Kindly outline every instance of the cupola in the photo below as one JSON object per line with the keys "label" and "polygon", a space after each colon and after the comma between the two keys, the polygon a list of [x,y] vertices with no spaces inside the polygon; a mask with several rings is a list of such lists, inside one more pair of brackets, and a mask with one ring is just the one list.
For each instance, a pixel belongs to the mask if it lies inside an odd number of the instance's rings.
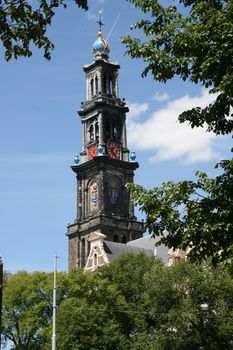
{"label": "cupola", "polygon": [[95,60],[102,59],[108,60],[110,51],[108,42],[104,39],[103,38],[103,34],[101,30],[98,33],[98,39],[94,42],[93,46],[93,50],[94,58]]}

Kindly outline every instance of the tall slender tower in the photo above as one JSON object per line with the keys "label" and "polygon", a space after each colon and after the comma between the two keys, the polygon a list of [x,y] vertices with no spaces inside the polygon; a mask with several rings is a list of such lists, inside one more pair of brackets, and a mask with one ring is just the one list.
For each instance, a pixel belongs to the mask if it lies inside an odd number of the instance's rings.
{"label": "tall slender tower", "polygon": [[80,153],[80,163],[76,158],[76,164],[70,168],[76,173],[77,183],[77,217],[74,223],[67,226],[67,234],[69,241],[69,270],[78,267],[84,267],[89,253],[89,237],[94,231],[104,234],[108,241],[113,241],[123,243],[142,237],[144,230],[143,224],[137,220],[134,214],[134,207],[125,184],[133,182],[134,170],[139,166],[133,157],[129,158],[129,151],[127,147],[126,120],[126,114],[129,110],[123,99],[119,98],[118,83],[118,76],[119,64],[109,61],[109,46],[100,30],[98,34],[98,38],[93,45],[93,52],[94,60],[91,64],[83,66],[86,77],[86,102],[81,103],[81,108],[78,113],[81,118],[82,130],[82,149]]}

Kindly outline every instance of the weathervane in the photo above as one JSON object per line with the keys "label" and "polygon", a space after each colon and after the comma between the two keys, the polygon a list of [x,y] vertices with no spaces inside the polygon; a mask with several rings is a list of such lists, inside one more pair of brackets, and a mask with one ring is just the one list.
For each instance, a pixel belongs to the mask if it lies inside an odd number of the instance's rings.
{"label": "weathervane", "polygon": [[99,12],[99,20],[97,22],[99,25],[99,29],[101,32],[101,27],[104,25],[102,21],[103,9],[100,9]]}

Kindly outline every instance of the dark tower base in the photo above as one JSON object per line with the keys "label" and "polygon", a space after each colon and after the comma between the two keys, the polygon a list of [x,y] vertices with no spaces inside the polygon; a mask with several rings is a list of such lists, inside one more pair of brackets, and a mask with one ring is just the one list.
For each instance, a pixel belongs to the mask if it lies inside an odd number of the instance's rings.
{"label": "dark tower base", "polygon": [[143,224],[137,221],[134,215],[134,206],[130,199],[129,193],[126,187],[127,183],[133,182],[134,171],[138,166],[138,162],[128,162],[110,159],[108,156],[98,156],[89,161],[77,166],[72,166],[72,170],[76,173],[78,185],[78,205],[77,222],[68,226],[67,234],[69,238],[69,270],[78,267],[84,267],[89,253],[89,236],[94,232],[99,232],[107,236],[107,240],[123,243],[142,237],[144,230]]}

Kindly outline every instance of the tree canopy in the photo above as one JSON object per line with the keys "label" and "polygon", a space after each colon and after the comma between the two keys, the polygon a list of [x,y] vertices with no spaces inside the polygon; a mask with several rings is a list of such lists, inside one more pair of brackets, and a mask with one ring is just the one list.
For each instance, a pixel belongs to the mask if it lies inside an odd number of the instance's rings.
{"label": "tree canopy", "polygon": [[[59,273],[57,277],[57,350],[110,350],[114,349],[125,350],[140,350],[144,348],[148,350],[171,350],[200,349],[209,350],[232,349],[233,319],[233,281],[228,269],[222,266],[215,268],[208,263],[198,265],[183,261],[168,268],[159,261],[141,254],[137,255],[128,254],[120,257],[108,265],[102,267],[91,273],[86,273],[82,270],[75,270],[68,274]],[[51,350],[51,337],[52,331],[51,322],[52,274],[19,272],[15,274],[6,274],[4,285],[3,335],[9,339],[13,339],[11,350]]]}
{"label": "tree canopy", "polygon": [[192,127],[207,126],[207,130],[219,134],[226,134],[231,132],[233,128],[233,116],[232,112],[233,98],[233,0],[179,0],[180,6],[170,5],[166,8],[160,1],[152,0],[127,0],[142,11],[145,17],[130,28],[141,30],[143,39],[136,38],[129,36],[122,39],[126,46],[126,53],[133,58],[142,58],[146,65],[142,75],[146,76],[150,72],[156,81],[166,82],[176,75],[185,80],[189,80],[194,83],[199,83],[210,89],[210,93],[216,93],[215,101],[205,108],[196,107],[181,114],[179,118],[180,122],[188,121]]}
{"label": "tree canopy", "polygon": [[[32,42],[37,48],[42,48],[44,51],[44,56],[47,60],[51,58],[51,51],[55,46],[47,36],[46,33],[48,27],[51,23],[57,7],[62,6],[66,8],[68,2],[64,0],[39,0],[35,2],[23,0],[2,0],[0,3],[0,40],[2,43],[5,53],[5,58],[8,62],[13,57],[16,59],[21,56],[30,57],[32,54],[31,46]],[[83,9],[87,10],[87,0],[73,0],[73,2]]]}
{"label": "tree canopy", "polygon": [[[176,76],[209,89],[209,94],[214,94],[215,100],[203,109],[198,106],[190,110],[184,111],[179,117],[180,123],[189,122],[191,127],[203,127],[217,135],[232,133],[233,126],[233,0],[179,0],[179,6],[171,5],[163,7],[162,2],[154,0],[127,0],[142,11],[144,18],[130,28],[138,30],[141,38],[137,38],[129,36],[122,39],[126,46],[126,51],[129,56],[135,59],[143,59],[145,66],[142,76],[151,73],[154,79],[164,83]],[[199,261],[211,256],[214,263],[222,260],[232,263],[233,249],[233,226],[232,222],[233,212],[233,160],[222,161],[216,166],[221,168],[221,174],[215,178],[209,178],[204,172],[197,172],[197,181],[166,182],[161,186],[148,191],[139,186],[129,185],[134,200],[146,215],[146,228],[155,235],[162,235],[161,241],[170,247],[179,248],[192,248],[189,254],[192,260]],[[166,229],[166,236],[162,234]]]}
{"label": "tree canopy", "polygon": [[[3,300],[3,315],[2,326],[3,342],[7,343],[10,341],[13,345],[13,349],[21,350],[22,349],[42,349],[48,341],[50,341],[50,331],[52,312],[53,278],[53,273],[35,272],[31,274],[25,271],[21,271],[15,274],[5,273],[4,277]],[[65,295],[66,275],[62,273],[58,273],[58,293],[57,304],[59,304]]]}
{"label": "tree canopy", "polygon": [[160,236],[160,242],[172,247],[178,247],[187,250],[191,249],[187,256],[193,261],[201,261],[211,257],[213,263],[224,261],[229,264],[233,263],[233,187],[233,160],[221,162],[219,166],[223,168],[223,172],[215,178],[209,178],[206,173],[197,172],[197,181],[166,182],[160,187],[156,187],[150,190],[146,190],[142,186],[130,184],[128,186],[136,203],[140,205],[140,210],[146,214],[145,224],[150,233],[156,234]]}

